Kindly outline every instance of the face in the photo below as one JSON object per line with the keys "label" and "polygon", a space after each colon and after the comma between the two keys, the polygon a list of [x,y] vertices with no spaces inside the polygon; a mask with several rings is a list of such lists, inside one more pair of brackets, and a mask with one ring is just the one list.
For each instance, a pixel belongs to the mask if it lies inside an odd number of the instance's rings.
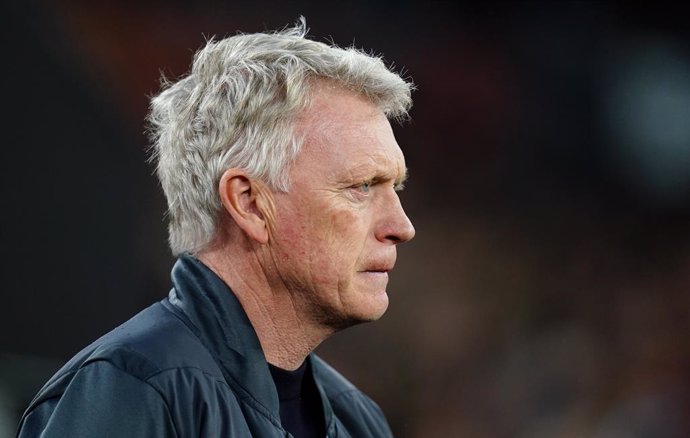
{"label": "face", "polygon": [[389,272],[396,262],[396,245],[410,240],[414,235],[414,229],[402,208],[397,194],[406,176],[405,160],[386,117],[379,109],[359,95],[328,85],[321,85],[316,91],[312,104],[297,121],[297,134],[304,136],[305,142],[290,172],[290,192],[275,194],[275,215],[269,247],[278,278],[289,290],[305,318],[337,329],[360,322],[378,319],[388,307],[387,285]]}

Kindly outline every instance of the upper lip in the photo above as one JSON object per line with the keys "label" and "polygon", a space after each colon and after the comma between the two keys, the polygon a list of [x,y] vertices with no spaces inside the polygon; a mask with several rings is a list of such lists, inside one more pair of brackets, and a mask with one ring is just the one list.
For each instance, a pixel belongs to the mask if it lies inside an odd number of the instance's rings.
{"label": "upper lip", "polygon": [[392,270],[395,264],[395,259],[388,261],[383,261],[373,262],[366,265],[362,272],[387,272]]}

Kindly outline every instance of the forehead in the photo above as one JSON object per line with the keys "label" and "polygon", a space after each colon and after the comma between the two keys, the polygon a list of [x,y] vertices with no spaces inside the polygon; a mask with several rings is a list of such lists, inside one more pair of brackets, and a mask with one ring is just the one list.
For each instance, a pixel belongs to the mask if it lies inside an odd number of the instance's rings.
{"label": "forehead", "polygon": [[295,171],[304,171],[303,167],[308,167],[308,171],[314,173],[325,173],[333,179],[382,178],[398,180],[404,179],[406,172],[404,157],[395,139],[390,124],[382,111],[365,97],[330,84],[318,84],[315,88],[311,104],[298,118],[296,124],[296,134],[303,138],[303,146],[295,164]]}

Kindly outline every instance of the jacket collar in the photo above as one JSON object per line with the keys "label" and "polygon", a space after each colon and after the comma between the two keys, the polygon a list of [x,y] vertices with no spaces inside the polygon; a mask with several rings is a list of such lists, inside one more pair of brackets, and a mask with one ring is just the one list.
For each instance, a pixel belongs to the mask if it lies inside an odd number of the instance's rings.
{"label": "jacket collar", "polygon": [[168,298],[177,314],[182,313],[191,324],[190,327],[213,355],[219,364],[228,383],[246,399],[253,399],[257,402],[275,418],[279,418],[279,405],[278,396],[262,349],[255,331],[237,298],[228,286],[212,271],[199,260],[189,255],[183,255],[176,261],[171,274],[173,286]]}

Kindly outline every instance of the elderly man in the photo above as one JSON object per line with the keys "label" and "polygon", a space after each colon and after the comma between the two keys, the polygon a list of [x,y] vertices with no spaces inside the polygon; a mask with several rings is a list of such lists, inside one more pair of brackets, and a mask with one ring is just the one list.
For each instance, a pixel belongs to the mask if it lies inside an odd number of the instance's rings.
{"label": "elderly man", "polygon": [[208,44],[196,54],[190,73],[153,98],[149,120],[158,175],[169,205],[169,241],[173,252],[179,257],[172,271],[172,290],[166,299],[146,309],[75,356],[38,393],[21,420],[18,437],[44,437],[389,437],[392,432],[376,404],[311,352],[332,333],[352,325],[377,319],[386,311],[388,274],[396,262],[396,245],[410,240],[415,232],[401,206],[397,193],[407,176],[404,158],[387,119],[407,116],[411,85],[386,68],[381,60],[350,48],[346,50],[309,40],[303,22],[294,28],[272,33],[242,34]]}

